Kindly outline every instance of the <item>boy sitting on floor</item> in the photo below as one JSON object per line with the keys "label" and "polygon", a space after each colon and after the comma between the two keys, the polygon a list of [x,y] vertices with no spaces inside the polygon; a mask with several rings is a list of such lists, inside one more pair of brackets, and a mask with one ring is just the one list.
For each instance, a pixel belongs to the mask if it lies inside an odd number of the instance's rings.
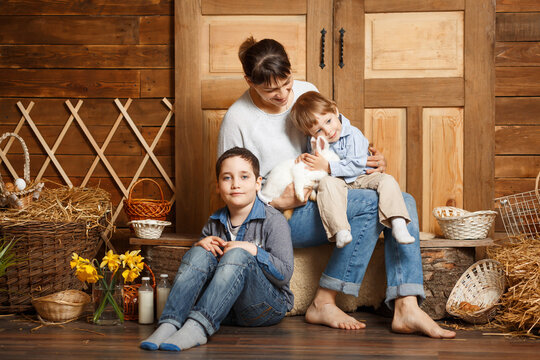
{"label": "boy sitting on floor", "polygon": [[227,206],[213,213],[204,227],[199,241],[184,255],[159,322],[159,326],[151,336],[140,343],[140,347],[147,350],[159,350],[180,351],[206,343],[208,337],[217,332],[221,324],[248,326],[268,326],[280,322],[293,305],[293,295],[288,285],[293,272],[293,251],[288,223],[280,212],[259,200],[256,195],[261,186],[262,179],[259,173],[259,161],[248,149],[235,147],[222,154],[216,164],[217,190]]}

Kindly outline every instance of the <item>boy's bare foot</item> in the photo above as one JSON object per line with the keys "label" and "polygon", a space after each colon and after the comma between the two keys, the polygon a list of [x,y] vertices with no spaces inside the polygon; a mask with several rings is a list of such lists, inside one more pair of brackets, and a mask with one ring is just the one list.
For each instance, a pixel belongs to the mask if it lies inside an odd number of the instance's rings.
{"label": "boy's bare foot", "polygon": [[420,333],[433,338],[454,338],[457,334],[452,331],[443,329],[422,310],[418,306],[416,296],[408,296],[406,297],[396,299],[395,304],[395,310],[392,325],[392,331],[399,333]]}
{"label": "boy's bare foot", "polygon": [[333,303],[316,304],[313,301],[307,310],[305,318],[308,323],[325,325],[337,329],[354,330],[363,329],[366,325],[345,313]]}

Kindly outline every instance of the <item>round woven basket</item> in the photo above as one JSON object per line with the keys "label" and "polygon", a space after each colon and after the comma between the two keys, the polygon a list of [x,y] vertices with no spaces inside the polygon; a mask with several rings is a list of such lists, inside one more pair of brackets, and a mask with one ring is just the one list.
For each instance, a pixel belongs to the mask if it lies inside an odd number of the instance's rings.
{"label": "round woven basket", "polygon": [[451,315],[462,319],[470,323],[477,324],[481,324],[486,323],[493,318],[496,312],[498,302],[505,289],[505,275],[503,267],[499,262],[489,259],[485,259],[477,262],[470,266],[461,276],[452,290],[446,304],[446,311]]}
{"label": "round woven basket", "polygon": [[159,239],[162,233],[165,226],[171,225],[171,222],[165,221],[156,220],[148,219],[143,220],[134,220],[127,223],[133,227],[136,237],[146,239]]}
{"label": "round woven basket", "polygon": [[78,318],[84,310],[85,305],[91,301],[91,297],[87,294],[81,291],[75,290],[67,290],[34,299],[32,299],[32,303],[41,318],[48,321],[55,322],[63,322],[72,320]]}
{"label": "round woven basket", "polygon": [[483,211],[471,212],[455,207],[436,207],[433,211],[433,215],[437,220],[445,238],[450,239],[462,240],[469,239],[482,239],[486,237],[495,219],[497,213],[494,211]]}
{"label": "round woven basket", "polygon": [[[155,180],[147,178],[143,178],[134,183],[129,192],[128,198],[124,200],[124,210],[127,216],[130,221],[146,219],[165,220],[167,215],[170,211],[171,207],[171,203],[164,199],[163,191],[160,186]],[[161,196],[161,200],[143,199],[133,199],[132,194],[134,187],[145,181],[149,181],[153,183],[158,187]]]}

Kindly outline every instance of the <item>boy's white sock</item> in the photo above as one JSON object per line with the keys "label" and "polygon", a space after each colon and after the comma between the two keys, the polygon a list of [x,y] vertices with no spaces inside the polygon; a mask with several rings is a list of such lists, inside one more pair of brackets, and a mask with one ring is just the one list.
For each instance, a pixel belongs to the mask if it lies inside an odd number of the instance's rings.
{"label": "boy's white sock", "polygon": [[406,222],[404,218],[400,217],[393,217],[391,220],[392,230],[392,234],[398,243],[403,244],[407,244],[414,243],[415,238],[410,235],[407,229]]}
{"label": "boy's white sock", "polygon": [[335,234],[336,245],[338,248],[342,248],[352,241],[352,235],[350,231],[348,230],[340,230]]}
{"label": "boy's white sock", "polygon": [[176,332],[178,328],[170,323],[163,323],[156,329],[152,335],[140,343],[140,348],[147,350],[157,350],[162,342]]}
{"label": "boy's white sock", "polygon": [[179,351],[184,350],[200,345],[206,344],[207,340],[206,333],[202,325],[198,322],[192,319],[187,319],[181,329],[176,332],[171,336],[163,342],[162,342],[160,346],[160,350],[175,351]]}

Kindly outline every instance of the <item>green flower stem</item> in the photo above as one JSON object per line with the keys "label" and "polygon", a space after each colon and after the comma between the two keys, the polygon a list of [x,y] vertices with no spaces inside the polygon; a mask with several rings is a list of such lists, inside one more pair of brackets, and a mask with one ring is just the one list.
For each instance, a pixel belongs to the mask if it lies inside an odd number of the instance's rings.
{"label": "green flower stem", "polygon": [[116,302],[112,294],[112,290],[114,289],[116,276],[116,271],[112,277],[109,285],[103,276],[100,281],[104,289],[105,295],[102,300],[97,310],[95,311],[93,319],[94,323],[98,321],[106,306],[109,302],[112,306],[119,319],[123,322],[124,318],[123,311]]}

